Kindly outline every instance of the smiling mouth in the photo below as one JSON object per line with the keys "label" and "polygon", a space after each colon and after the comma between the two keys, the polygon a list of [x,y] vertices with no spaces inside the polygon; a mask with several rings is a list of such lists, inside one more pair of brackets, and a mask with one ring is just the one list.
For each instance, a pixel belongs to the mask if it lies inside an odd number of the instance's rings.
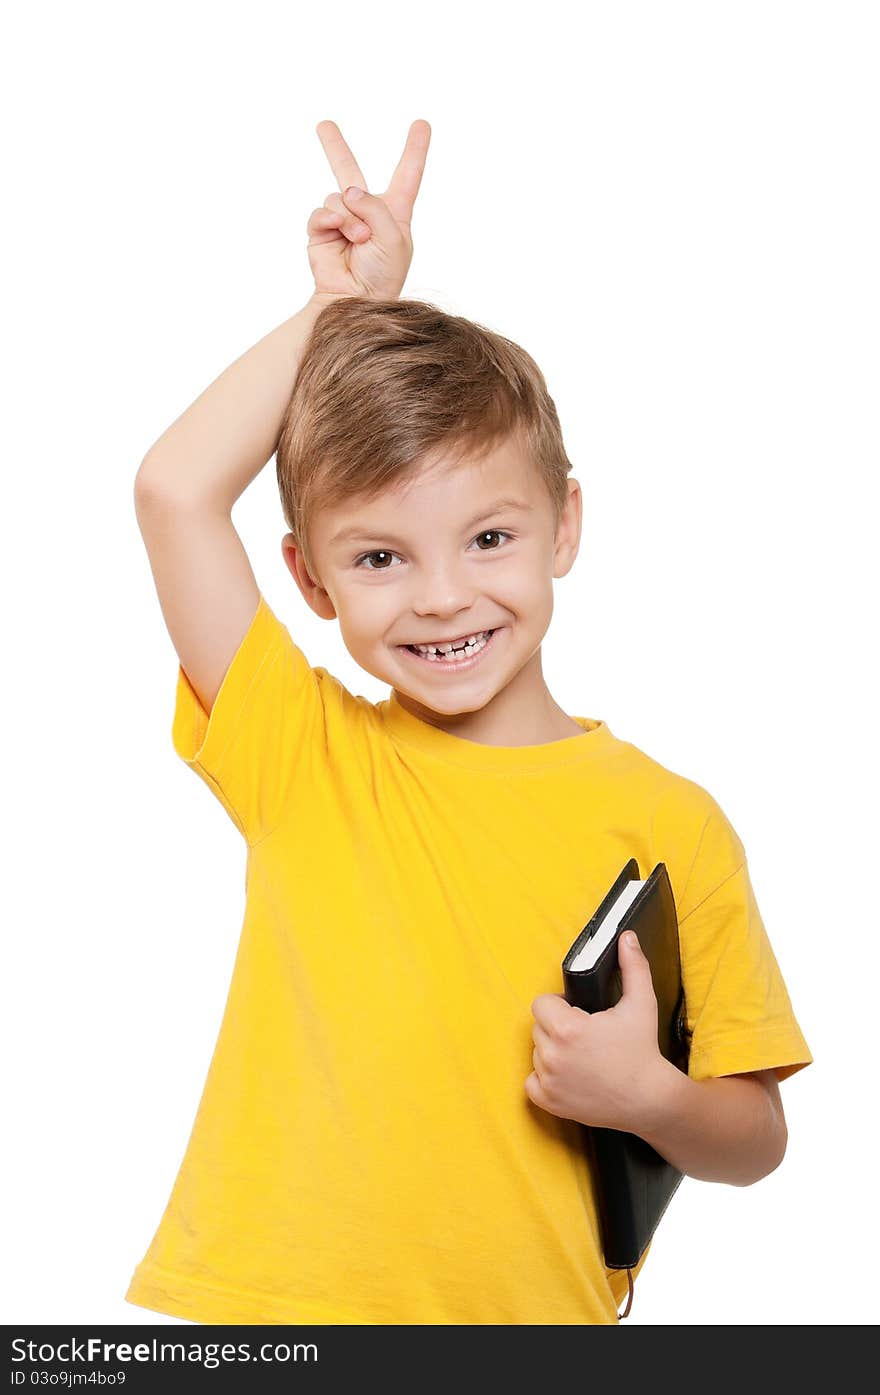
{"label": "smiling mouth", "polygon": [[431,645],[418,646],[411,644],[398,646],[426,661],[443,666],[453,666],[483,651],[497,632],[497,628],[481,632],[470,642],[471,636],[466,636],[460,641],[445,642],[443,646]]}

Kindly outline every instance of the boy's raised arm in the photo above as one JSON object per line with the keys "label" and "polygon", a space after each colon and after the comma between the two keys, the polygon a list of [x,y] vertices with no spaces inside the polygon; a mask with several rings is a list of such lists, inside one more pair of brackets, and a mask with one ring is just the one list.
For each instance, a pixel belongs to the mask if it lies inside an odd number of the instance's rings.
{"label": "boy's raised arm", "polygon": [[136,474],[134,495],[137,520],[147,551],[164,619],[179,659],[205,710],[210,712],[224,676],[256,613],[260,590],[231,516],[233,504],[274,453],[283,416],[291,395],[303,349],[319,312],[333,297],[315,295],[300,312],[275,329],[223,372],[149,450]]}
{"label": "boy's raised arm", "polygon": [[430,138],[428,122],[412,122],[403,154],[384,196],[368,195],[359,166],[335,123],[323,120],[316,128],[342,193],[333,192],[308,220],[308,254],[316,290],[306,305],[231,364],[154,443],[138,468],[134,491],[137,520],[148,554],[165,622],[183,668],[206,711],[210,712],[224,677],[256,613],[260,592],[246,553],[231,520],[232,506],[274,453],[305,346],[317,316],[328,302],[347,295],[395,299],[402,289],[412,256],[410,221]]}

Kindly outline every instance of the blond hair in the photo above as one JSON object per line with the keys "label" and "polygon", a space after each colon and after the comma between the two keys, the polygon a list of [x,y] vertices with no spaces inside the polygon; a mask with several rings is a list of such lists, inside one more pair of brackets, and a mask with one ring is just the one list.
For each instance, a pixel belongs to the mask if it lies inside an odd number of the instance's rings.
{"label": "blond hair", "polygon": [[345,297],[328,303],[317,317],[303,354],[293,392],[283,420],[276,451],[276,470],[285,521],[302,551],[307,570],[315,578],[309,546],[309,524],[318,511],[357,497],[369,500],[413,472],[439,447],[454,460],[479,458],[511,435],[517,436],[549,492],[556,528],[569,495],[565,479],[572,467],[565,450],[555,405],[538,366],[520,346],[483,326],[422,301]]}

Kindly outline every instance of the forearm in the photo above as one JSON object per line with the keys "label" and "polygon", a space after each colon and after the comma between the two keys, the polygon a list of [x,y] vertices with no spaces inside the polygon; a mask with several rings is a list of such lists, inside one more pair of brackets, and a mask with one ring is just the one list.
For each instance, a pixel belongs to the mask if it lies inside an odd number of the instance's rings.
{"label": "forearm", "polygon": [[700,1180],[748,1186],[774,1170],[783,1158],[788,1137],[785,1124],[763,1086],[755,1079],[732,1076],[695,1081],[665,1060],[629,1129],[640,1136],[683,1173]]}
{"label": "forearm", "polygon": [[284,414],[289,403],[305,346],[320,311],[337,296],[314,294],[298,313],[289,318],[232,363],[155,442],[144,458],[137,477],[141,487],[184,499],[189,503],[231,511],[233,505],[275,452]]}

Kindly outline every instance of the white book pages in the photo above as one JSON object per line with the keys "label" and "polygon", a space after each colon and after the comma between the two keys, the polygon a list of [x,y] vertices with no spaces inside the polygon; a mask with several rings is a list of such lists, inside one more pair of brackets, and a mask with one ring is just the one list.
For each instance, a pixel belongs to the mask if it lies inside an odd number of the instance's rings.
{"label": "white book pages", "polygon": [[634,880],[627,883],[593,934],[568,966],[570,970],[583,970],[592,967],[613,938],[623,916],[646,883],[642,880]]}

